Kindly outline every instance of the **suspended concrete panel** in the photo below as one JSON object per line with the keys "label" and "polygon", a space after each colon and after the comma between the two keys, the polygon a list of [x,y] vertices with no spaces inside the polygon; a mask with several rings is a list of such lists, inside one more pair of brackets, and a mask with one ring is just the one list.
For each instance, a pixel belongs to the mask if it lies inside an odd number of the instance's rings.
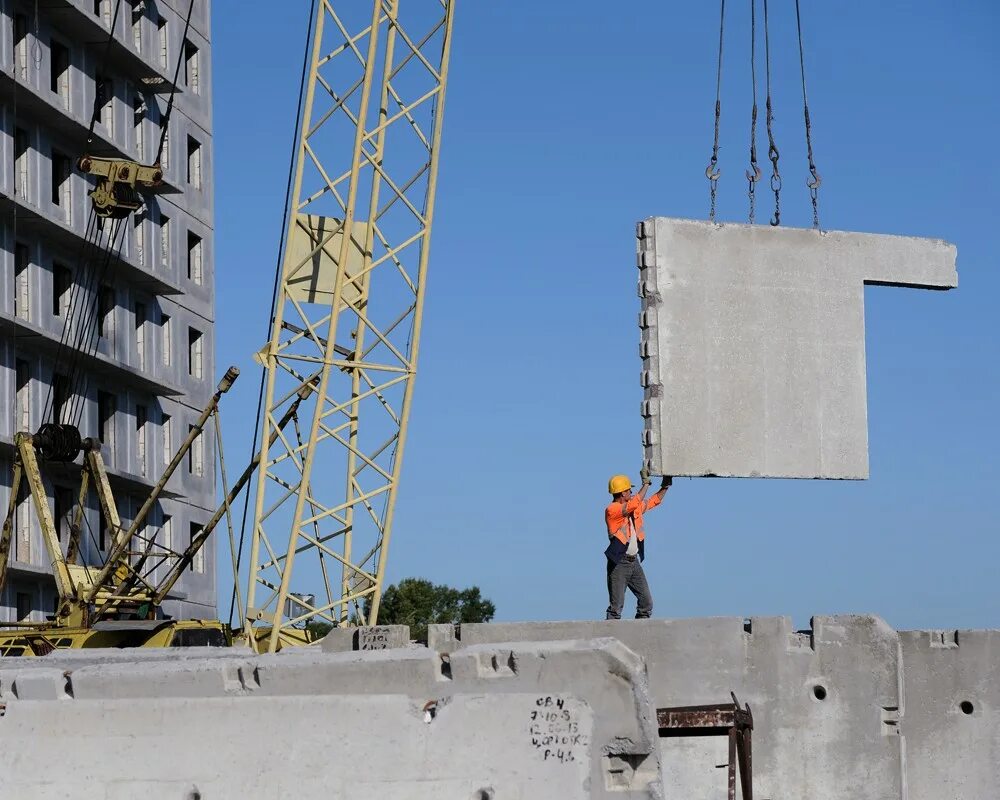
{"label": "suspended concrete panel", "polygon": [[940,240],[896,236],[714,223],[656,217],[637,225],[639,280],[645,462],[653,475],[859,479],[868,478],[867,426],[863,286],[869,284],[945,289],[957,286],[956,247]]}

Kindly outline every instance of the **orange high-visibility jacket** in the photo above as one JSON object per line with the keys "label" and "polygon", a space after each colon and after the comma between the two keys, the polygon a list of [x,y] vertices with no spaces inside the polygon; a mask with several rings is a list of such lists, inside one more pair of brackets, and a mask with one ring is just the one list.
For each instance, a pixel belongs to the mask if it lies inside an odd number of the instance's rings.
{"label": "orange high-visibility jacket", "polygon": [[621,501],[614,501],[606,507],[605,516],[609,540],[609,545],[605,552],[606,558],[617,564],[625,554],[630,535],[629,518],[635,526],[640,561],[644,560],[644,538],[643,513],[659,505],[662,501],[660,494],[655,494],[644,501],[634,496],[625,505],[624,513]]}

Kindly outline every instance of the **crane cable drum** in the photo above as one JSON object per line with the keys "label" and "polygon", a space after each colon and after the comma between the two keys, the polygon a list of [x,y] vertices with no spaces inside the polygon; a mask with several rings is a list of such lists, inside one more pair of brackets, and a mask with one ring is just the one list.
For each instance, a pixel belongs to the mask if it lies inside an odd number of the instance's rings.
{"label": "crane cable drum", "polygon": [[[820,230],[818,195],[822,180],[815,163],[812,138],[812,123],[809,109],[805,65],[805,50],[801,16],[800,0],[795,0],[795,12],[808,168],[809,176],[806,180],[813,212],[813,227]],[[780,195],[782,180],[778,165],[780,155],[773,132],[774,115],[771,82],[768,0],[763,0],[764,19],[766,100],[766,129],[768,137],[768,157],[772,165],[770,184],[775,197],[775,211],[769,223],[773,226],[780,226]],[[710,184],[709,220],[715,222],[718,181],[721,175],[718,156],[721,113],[721,91],[725,25],[726,1],[720,0],[720,5],[713,143],[711,159],[704,173]],[[751,225],[755,223],[755,186],[761,176],[756,155],[757,89],[756,68],[756,8],[758,0],[750,0],[751,33],[750,62],[752,97],[750,128],[750,167],[745,173],[748,183],[749,214],[747,219]]]}

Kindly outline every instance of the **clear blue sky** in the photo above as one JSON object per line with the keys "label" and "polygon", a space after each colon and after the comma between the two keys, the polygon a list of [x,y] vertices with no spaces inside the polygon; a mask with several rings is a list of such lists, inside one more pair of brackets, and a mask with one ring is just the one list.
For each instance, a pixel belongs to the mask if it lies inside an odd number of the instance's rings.
{"label": "clear blue sky", "polygon": [[[708,193],[703,171],[711,150],[719,8],[715,2],[556,0],[458,0],[421,360],[387,577],[420,576],[460,586],[476,584],[496,603],[500,620],[598,618],[606,606],[603,511],[609,474],[639,469],[641,432],[634,223],[650,215],[706,218]],[[958,244],[960,288],[947,293],[873,287],[865,289],[871,480],[860,482],[682,479],[647,521],[647,572],[658,616],[790,615],[802,626],[812,614],[873,611],[898,628],[1000,627],[998,483],[1000,479],[1000,341],[997,324],[1000,112],[995,81],[1000,72],[1000,6],[989,0],[960,3],[844,0],[838,3],[803,3],[808,77],[824,228],[941,237]],[[238,14],[224,1],[214,3],[217,364],[239,364],[245,377],[223,411],[230,460],[244,459],[252,430],[258,371],[249,354],[264,342],[302,54],[307,0],[241,2]],[[783,220],[790,225],[810,225],[793,0],[772,0],[772,63],[777,135],[785,181]],[[749,3],[729,1],[725,67],[719,218],[744,222],[749,106]],[[758,144],[761,162],[767,162],[762,110]]]}

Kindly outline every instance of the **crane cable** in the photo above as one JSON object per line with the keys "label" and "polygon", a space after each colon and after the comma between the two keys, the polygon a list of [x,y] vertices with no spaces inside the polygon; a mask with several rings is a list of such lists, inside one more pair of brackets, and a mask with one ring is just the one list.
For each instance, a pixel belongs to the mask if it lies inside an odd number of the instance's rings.
{"label": "crane cable", "polygon": [[801,79],[808,166],[810,177],[806,182],[810,195],[813,213],[813,227],[818,230],[820,226],[818,207],[818,191],[822,181],[821,177],[818,173],[814,160],[811,133],[811,122],[807,96],[805,67],[804,62],[804,50],[800,11],[800,1],[795,1]]}
{"label": "crane cable", "polygon": [[[73,282],[53,369],[57,373],[65,357],[68,370],[66,382],[66,397],[71,400],[67,423],[77,427],[82,418],[86,403],[84,395],[90,379],[82,365],[83,360],[96,354],[100,341],[100,294],[102,285],[113,264],[120,260],[125,238],[124,220],[116,219],[108,226],[106,243],[100,244],[105,232],[103,223],[97,219],[95,209],[91,206],[84,243],[77,257],[83,279]],[[167,108],[161,123],[161,134],[155,163],[159,164],[166,138],[184,52],[182,46],[178,51]],[[99,92],[95,84],[94,106],[83,152],[89,151],[103,96],[103,88]],[[109,56],[122,1],[117,0],[102,61],[98,69],[102,72]],[[49,385],[44,405],[43,418],[47,418],[54,404],[54,381]],[[195,0],[190,0],[181,41],[187,38]],[[87,302],[81,314],[77,310],[80,302]],[[100,267],[95,267],[93,262],[100,260]],[[93,251],[96,247],[98,251],[95,258]]]}
{"label": "crane cable", "polygon": [[717,85],[714,121],[714,140],[711,159],[705,173],[710,183],[710,203],[709,220],[714,222],[716,213],[716,199],[718,180],[722,172],[717,168],[718,160],[721,107],[721,86],[722,70],[725,0],[721,0],[717,76]]}
{"label": "crane cable", "polygon": [[775,212],[770,222],[771,226],[776,227],[780,225],[780,194],[782,183],[778,165],[780,155],[776,146],[772,127],[774,118],[772,104],[768,12],[768,0],[763,0],[764,16],[766,81],[766,128],[769,142],[768,157],[772,165],[772,173],[770,179],[770,184],[775,197]]}
{"label": "crane cable", "polygon": [[750,54],[752,93],[753,100],[752,104],[750,134],[750,169],[745,172],[748,183],[748,191],[749,207],[748,222],[752,225],[755,221],[755,187],[761,176],[761,171],[758,165],[756,146],[756,127],[758,115],[758,110],[756,86],[756,51],[755,47],[756,37],[756,17],[755,10],[756,0],[750,0],[751,12],[751,43]]}
{"label": "crane cable", "polygon": [[[284,208],[274,280],[272,290],[272,299],[266,335],[270,341],[278,297],[282,266],[282,257],[286,244],[288,224],[291,213],[293,179],[299,139],[305,111],[303,104],[308,76],[314,22],[317,17],[317,4],[319,0],[312,0],[309,13],[297,105],[297,112],[287,178]],[[240,529],[233,588],[231,595],[228,619],[231,627],[233,621],[233,614],[236,603],[236,587],[242,562],[249,506],[250,492],[249,487],[244,497],[244,503],[241,515]],[[261,369],[255,427],[250,456],[251,461],[257,456],[265,391],[266,369]],[[267,464],[262,462],[257,468],[266,470]],[[240,626],[244,625],[244,620],[240,620]]]}
{"label": "crane cable", "polygon": [[159,165],[167,135],[169,123],[173,108],[177,84],[179,77],[181,64],[184,54],[183,43],[187,38],[195,0],[190,0],[183,33],[181,39],[182,45],[179,49],[170,93],[166,110],[162,120],[161,133],[156,156],[154,163]]}
{"label": "crane cable", "polygon": [[100,63],[99,72],[95,74],[95,99],[84,150],[86,154],[92,141],[95,125],[102,105],[99,101],[107,99],[104,93],[107,89],[102,81],[99,87],[97,81],[103,77],[103,71],[109,57],[121,6],[121,0],[116,0],[115,7],[103,56]]}

